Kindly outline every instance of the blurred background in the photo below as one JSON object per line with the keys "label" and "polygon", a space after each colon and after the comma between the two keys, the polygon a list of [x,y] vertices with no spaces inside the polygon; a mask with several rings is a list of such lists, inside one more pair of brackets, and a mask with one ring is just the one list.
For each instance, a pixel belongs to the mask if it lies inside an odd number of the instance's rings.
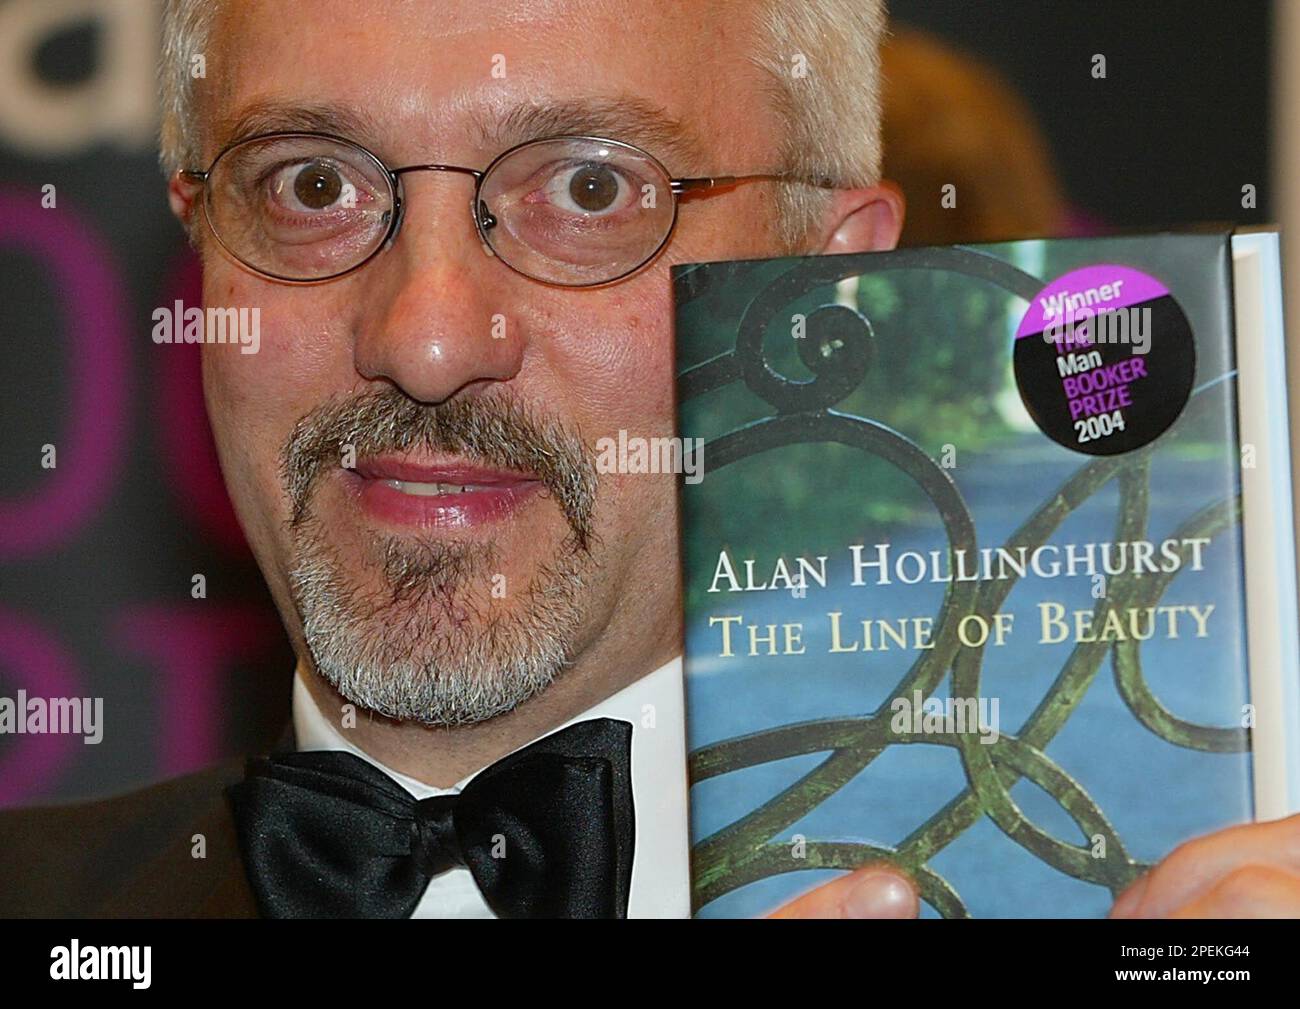
{"label": "blurred background", "polygon": [[[103,743],[89,747],[76,735],[0,735],[0,805],[108,794],[200,767],[271,743],[287,721],[292,654],[225,496],[205,421],[196,346],[155,347],[149,336],[156,307],[199,302],[197,266],[169,212],[155,154],[154,72],[161,6],[153,0],[0,0],[0,346],[0,696],[96,696],[110,714]],[[1300,152],[1300,74],[1285,54],[1300,54],[1300,0],[1060,0],[889,0],[895,33],[886,51],[886,174],[902,185],[910,206],[904,244],[938,244],[1052,235],[1083,235],[1205,222],[1300,223],[1300,187],[1291,168]],[[942,186],[956,185],[957,207],[941,208]],[[195,599],[195,575],[202,575],[205,595]]]}

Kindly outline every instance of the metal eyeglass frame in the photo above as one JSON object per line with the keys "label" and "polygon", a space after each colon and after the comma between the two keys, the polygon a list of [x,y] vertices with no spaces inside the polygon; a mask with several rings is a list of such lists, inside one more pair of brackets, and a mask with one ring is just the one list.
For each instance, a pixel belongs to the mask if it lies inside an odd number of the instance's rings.
{"label": "metal eyeglass frame", "polygon": [[[758,173],[724,176],[673,178],[658,159],[635,145],[598,136],[566,134],[529,140],[513,146],[500,153],[482,170],[447,164],[417,164],[391,169],[373,152],[353,140],[329,133],[309,131],[274,131],[244,138],[229,144],[218,153],[207,170],[181,169],[177,173],[180,178],[204,188],[203,214],[209,229],[223,249],[243,267],[260,276],[287,283],[308,285],[329,282],[358,271],[397,239],[404,215],[400,181],[404,174],[420,171],[450,172],[472,176],[476,182],[469,212],[480,239],[493,256],[514,272],[538,283],[567,288],[594,288],[616,283],[644,269],[660,254],[675,232],[681,195],[728,189],[746,181],[778,181],[834,189],[833,180],[778,173]],[[662,240],[638,265],[614,277],[589,283],[566,284],[533,276],[503,258],[488,239],[488,233],[497,223],[480,196],[483,182],[502,161],[527,148],[558,141],[590,142],[623,149],[648,160],[668,181],[673,201],[672,218]],[[274,274],[248,264],[228,246],[212,222],[208,207],[212,192],[207,183],[223,158],[241,146],[271,139],[320,139],[356,150],[370,160],[388,181],[392,202],[387,230],[373,250],[357,263],[344,270],[324,277],[304,279]]]}

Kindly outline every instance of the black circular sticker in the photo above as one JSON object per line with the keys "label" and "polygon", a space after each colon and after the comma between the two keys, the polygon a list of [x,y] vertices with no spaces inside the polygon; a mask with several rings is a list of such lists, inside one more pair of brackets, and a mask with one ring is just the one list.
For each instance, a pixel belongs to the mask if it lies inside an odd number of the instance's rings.
{"label": "black circular sticker", "polygon": [[1164,285],[1154,277],[1128,267],[1103,263],[1069,272],[1037,293],[1017,330],[1013,354],[1014,371],[1022,402],[1040,430],[1059,444],[1090,455],[1115,455],[1144,446],[1166,431],[1182,411],[1191,392],[1195,373],[1195,351],[1191,328],[1185,314]]}

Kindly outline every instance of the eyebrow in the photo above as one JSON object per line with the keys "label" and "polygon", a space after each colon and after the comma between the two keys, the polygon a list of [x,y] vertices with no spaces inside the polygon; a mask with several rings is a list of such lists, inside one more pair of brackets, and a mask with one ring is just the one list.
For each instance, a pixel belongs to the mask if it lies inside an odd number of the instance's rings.
{"label": "eyebrow", "polygon": [[219,150],[243,140],[266,133],[283,132],[313,132],[333,134],[363,143],[371,139],[365,119],[358,111],[342,105],[302,105],[271,101],[262,101],[248,106],[236,117],[219,122],[213,134]]}
{"label": "eyebrow", "polygon": [[[670,168],[701,165],[705,157],[705,146],[691,129],[655,104],[636,97],[621,97],[520,104],[497,110],[464,104],[463,111],[471,142],[480,148],[488,160],[510,147],[532,140],[563,135],[599,136],[640,146]],[[213,131],[217,151],[254,136],[278,132],[313,132],[333,134],[372,148],[379,140],[372,133],[374,119],[355,108],[338,104],[294,104],[270,100],[253,103],[234,116],[219,122]],[[441,160],[442,154],[437,151],[436,128],[431,128],[427,160]]]}
{"label": "eyebrow", "polygon": [[470,121],[479,143],[487,150],[498,152],[516,144],[549,136],[565,135],[596,136],[633,144],[644,149],[668,166],[697,166],[703,162],[705,147],[694,132],[659,106],[636,97],[616,97],[517,105],[489,119],[481,114],[471,114]]}

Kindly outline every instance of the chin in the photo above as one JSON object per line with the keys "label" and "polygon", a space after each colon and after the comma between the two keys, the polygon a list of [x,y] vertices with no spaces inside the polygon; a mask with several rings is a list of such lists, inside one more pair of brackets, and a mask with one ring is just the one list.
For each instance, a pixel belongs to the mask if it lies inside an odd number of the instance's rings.
{"label": "chin", "polygon": [[572,661],[581,629],[587,622],[594,560],[588,552],[566,543],[551,563],[537,564],[529,574],[510,575],[499,571],[499,549],[493,544],[386,536],[374,538],[368,564],[349,563],[322,537],[301,538],[289,581],[291,595],[316,671],[348,701],[387,718],[436,726],[473,724],[508,712],[548,687]]}

